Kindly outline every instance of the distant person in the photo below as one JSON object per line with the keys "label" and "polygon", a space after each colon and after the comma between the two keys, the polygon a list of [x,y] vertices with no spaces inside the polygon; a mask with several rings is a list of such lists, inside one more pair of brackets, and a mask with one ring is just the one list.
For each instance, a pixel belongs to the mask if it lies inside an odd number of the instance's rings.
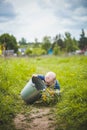
{"label": "distant person", "polygon": [[59,94],[60,92],[60,85],[57,79],[56,78],[56,74],[54,72],[50,71],[51,72],[47,72],[45,75],[39,74],[33,74],[32,77],[37,77],[43,81],[47,88],[48,87],[53,88],[55,93]]}

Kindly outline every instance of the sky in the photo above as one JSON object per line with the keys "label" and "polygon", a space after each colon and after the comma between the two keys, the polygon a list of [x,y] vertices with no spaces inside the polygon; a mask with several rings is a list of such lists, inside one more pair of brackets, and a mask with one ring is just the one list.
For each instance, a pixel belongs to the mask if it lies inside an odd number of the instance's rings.
{"label": "sky", "polygon": [[42,41],[43,37],[46,36],[51,36],[52,40],[56,35],[61,34],[63,38],[65,33],[65,32],[69,32],[71,35],[71,36],[77,38],[75,39],[79,39],[79,38],[83,28],[85,32],[86,37],[87,35],[87,0],[0,0],[0,35],[7,33],[16,37],[17,41],[19,41],[22,39],[20,38],[25,38],[27,42],[34,42],[37,37],[38,41]]}

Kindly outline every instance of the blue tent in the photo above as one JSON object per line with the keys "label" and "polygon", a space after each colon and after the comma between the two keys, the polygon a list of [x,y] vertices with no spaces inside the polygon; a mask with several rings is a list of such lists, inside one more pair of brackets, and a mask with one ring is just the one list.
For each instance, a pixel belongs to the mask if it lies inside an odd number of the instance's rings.
{"label": "blue tent", "polygon": [[48,51],[48,54],[51,55],[53,54],[53,51],[51,47]]}

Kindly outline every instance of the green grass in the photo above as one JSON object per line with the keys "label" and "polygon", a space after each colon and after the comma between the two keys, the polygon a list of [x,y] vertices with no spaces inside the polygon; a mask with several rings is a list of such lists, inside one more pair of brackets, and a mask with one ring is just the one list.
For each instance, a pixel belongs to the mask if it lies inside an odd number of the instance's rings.
{"label": "green grass", "polygon": [[43,57],[23,58],[0,58],[0,128],[4,130],[6,128],[5,127],[9,130],[13,127],[12,126],[11,122],[14,117],[17,113],[25,113],[30,111],[31,110],[31,106],[25,104],[23,100],[21,99],[20,94],[21,91],[31,77],[33,73],[45,74],[48,71],[54,71],[56,74],[58,79],[61,86],[61,99],[57,104],[55,114],[56,112],[56,118],[58,126],[58,130],[71,130],[78,129],[85,130],[87,119],[87,86],[86,88],[87,82],[87,57],[85,56],[81,56],[61,57],[49,56],[47,57]]}

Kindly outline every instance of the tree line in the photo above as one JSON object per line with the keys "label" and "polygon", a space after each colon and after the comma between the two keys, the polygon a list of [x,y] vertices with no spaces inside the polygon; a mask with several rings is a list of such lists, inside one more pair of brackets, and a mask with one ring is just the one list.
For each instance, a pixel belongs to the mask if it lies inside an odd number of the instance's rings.
{"label": "tree line", "polygon": [[[74,37],[72,38],[71,34],[69,32],[65,32],[65,36],[64,34],[63,38],[61,34],[56,35],[53,39],[49,36],[44,36],[42,40],[42,42],[39,42],[37,38],[36,37],[34,42],[26,42],[26,39],[25,38],[21,38],[21,39],[18,43],[15,37],[14,36],[7,33],[5,33],[1,35],[0,36],[0,49],[3,50],[14,50],[15,53],[18,53],[18,48],[26,48],[26,54],[31,55],[29,54],[33,54],[38,51],[38,53],[40,49],[41,50],[40,53],[41,54],[47,54],[49,50],[52,50],[55,55],[56,55],[62,52],[65,53],[74,52],[76,50],[85,50],[83,51],[87,50],[87,37],[85,35],[84,29],[82,29],[79,40],[75,40],[77,39]],[[37,50],[38,48],[39,50]]]}

